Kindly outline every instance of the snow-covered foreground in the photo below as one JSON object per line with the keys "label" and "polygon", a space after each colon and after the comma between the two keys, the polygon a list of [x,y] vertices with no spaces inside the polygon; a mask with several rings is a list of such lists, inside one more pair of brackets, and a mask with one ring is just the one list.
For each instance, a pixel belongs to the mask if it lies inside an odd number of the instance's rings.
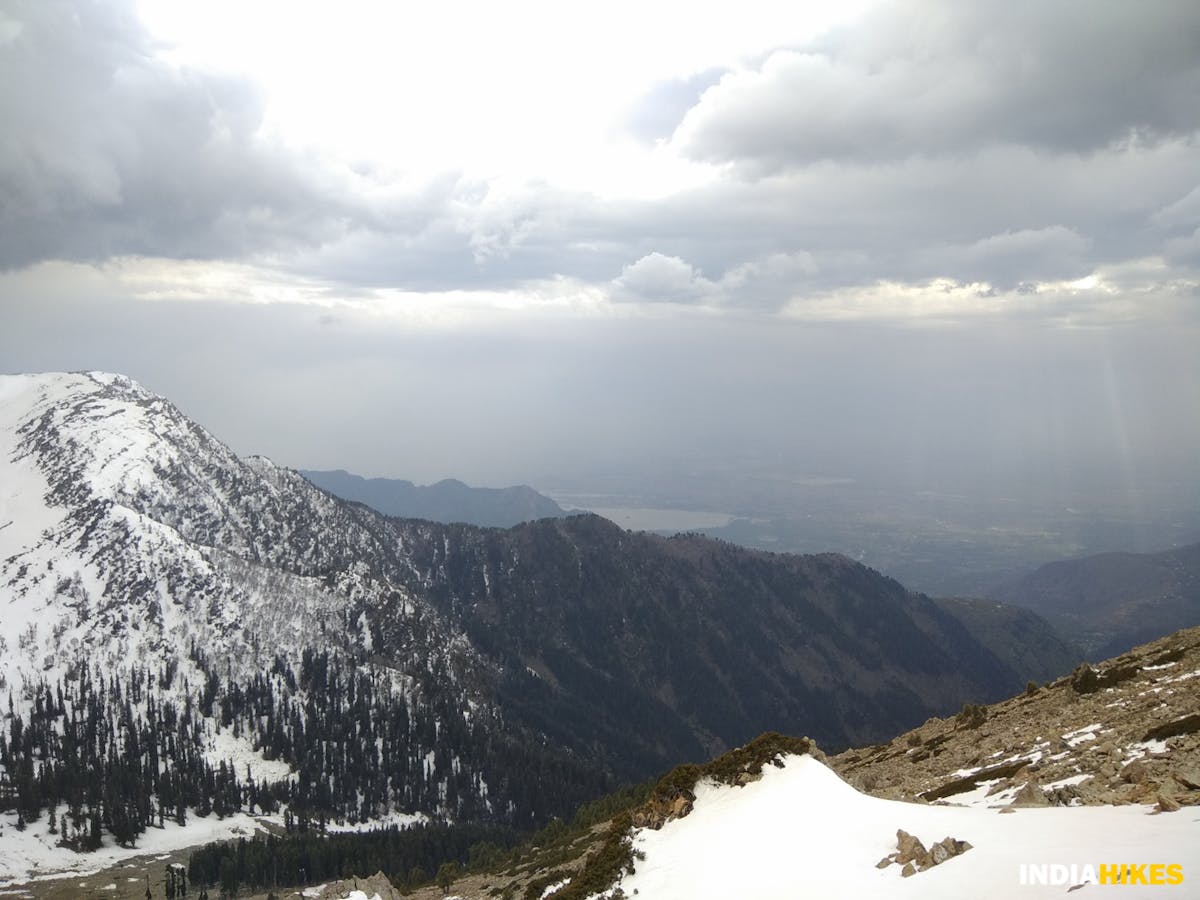
{"label": "snow-covered foreground", "polygon": [[[765,766],[762,779],[743,787],[698,785],[693,812],[657,831],[642,829],[635,834],[634,847],[646,856],[620,885],[626,896],[646,900],[725,900],[734,896],[759,900],[793,900],[800,897],[996,899],[1063,897],[1073,884],[1022,884],[1022,866],[1075,865],[1077,873],[1114,864],[1151,864],[1182,864],[1182,885],[1121,885],[1114,897],[1200,898],[1200,808],[1185,807],[1173,813],[1153,814],[1145,806],[1051,808],[1022,808],[1006,814],[997,809],[915,804],[874,798],[857,792],[823,764],[807,756],[786,758],[783,767]],[[905,829],[928,846],[948,836],[971,843],[972,850],[904,879],[898,864],[879,869],[875,864],[897,848],[896,829]],[[1071,894],[1080,900],[1110,893],[1111,886],[1092,883]]]}
{"label": "snow-covered foreground", "polygon": [[183,848],[242,836],[247,837],[261,830],[258,819],[241,812],[221,819],[214,815],[203,818],[191,814],[183,827],[168,820],[162,829],[150,828],[138,838],[136,849],[129,849],[114,845],[110,836],[105,835],[105,845],[95,852],[83,854],[58,846],[57,836],[48,834],[46,817],[30,825],[23,831],[17,831],[15,814],[0,815],[0,887],[69,874],[88,875],[135,857],[167,853]]}

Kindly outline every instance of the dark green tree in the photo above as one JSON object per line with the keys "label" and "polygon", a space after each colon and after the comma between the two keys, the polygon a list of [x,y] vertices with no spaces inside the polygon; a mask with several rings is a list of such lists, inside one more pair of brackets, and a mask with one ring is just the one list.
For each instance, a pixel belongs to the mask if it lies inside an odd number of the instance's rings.
{"label": "dark green tree", "polygon": [[444,893],[448,893],[450,887],[458,876],[459,872],[459,865],[455,862],[449,861],[442,864],[439,868],[436,875],[436,882],[439,887]]}

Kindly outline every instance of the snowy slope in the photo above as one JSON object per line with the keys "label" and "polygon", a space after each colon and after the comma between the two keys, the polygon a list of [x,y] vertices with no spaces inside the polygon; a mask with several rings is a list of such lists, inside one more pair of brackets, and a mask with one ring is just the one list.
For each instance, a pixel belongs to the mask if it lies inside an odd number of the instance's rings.
{"label": "snowy slope", "polygon": [[[1022,866],[1061,864],[1081,882],[1102,864],[1182,864],[1184,883],[1176,886],[1122,885],[1120,897],[1200,897],[1200,871],[1195,851],[1200,845],[1200,809],[1186,807],[1173,813],[1153,814],[1143,806],[1052,808],[1022,808],[1003,815],[999,810],[906,803],[876,798],[857,792],[821,763],[808,756],[785,757],[782,768],[764,766],[762,779],[742,787],[700,783],[693,812],[656,830],[635,831],[634,847],[646,856],[619,885],[626,896],[646,900],[699,900],[740,897],[762,900],[793,900],[799,896],[874,898],[994,898],[1063,896],[1073,884],[1022,884]],[[879,869],[875,864],[897,849],[897,828],[918,837],[927,847],[948,836],[969,842],[973,848],[932,868],[903,878],[898,864]],[[1085,898],[1103,893],[1107,885],[1086,884],[1074,895]],[[1026,882],[1034,877],[1032,869],[1025,869]]]}
{"label": "snowy slope", "polygon": [[[128,663],[154,662],[195,642],[234,673],[256,671],[276,653],[295,651],[316,633],[328,644],[361,643],[368,627],[344,628],[347,618],[358,619],[364,599],[385,591],[402,592],[384,572],[388,551],[371,527],[371,517],[340,503],[264,459],[243,460],[168,403],[121,376],[89,373],[2,377],[0,381],[0,610],[6,643],[0,645],[0,678],[20,696],[28,679],[55,680],[86,652]],[[448,645],[441,634],[434,647]]]}
{"label": "snowy slope", "polygon": [[[13,701],[0,714],[0,813],[15,821],[14,796],[30,827],[20,838],[0,821],[0,884],[27,874],[20,845],[48,833],[48,812],[68,806],[62,775],[52,788],[40,789],[38,774],[65,749],[86,741],[89,770],[78,772],[70,805],[73,841],[88,830],[88,811],[104,809],[104,848],[113,847],[109,813],[120,788],[102,779],[120,777],[102,756],[114,752],[127,770],[162,775],[168,764],[184,778],[203,779],[195,753],[218,774],[231,772],[233,809],[254,810],[250,784],[292,785],[312,809],[316,799],[354,828],[368,815],[364,792],[336,804],[322,793],[343,756],[304,753],[303,738],[334,741],[392,761],[381,777],[365,762],[357,770],[371,781],[370,816],[455,815],[463,802],[489,804],[483,757],[469,757],[500,724],[478,685],[487,683],[479,656],[430,604],[408,588],[412,565],[393,526],[378,513],[338,500],[264,458],[242,459],[164,400],[122,376],[96,373],[0,376],[0,696]],[[129,801],[137,842],[194,839],[188,828],[147,829],[163,813],[158,801]],[[368,678],[376,708],[349,716],[355,693],[337,679]],[[341,662],[320,663],[320,697],[304,687],[305,653]],[[381,722],[391,729],[387,746],[366,727]],[[168,820],[182,801],[166,800]]]}
{"label": "snowy slope", "polygon": [[29,827],[22,831],[15,829],[15,815],[0,815],[0,885],[44,880],[72,874],[79,876],[90,875],[126,860],[151,854],[166,853],[180,848],[216,841],[250,836],[263,830],[260,819],[241,813],[219,819],[213,815],[202,819],[194,817],[185,825],[181,826],[169,821],[160,829],[149,829],[135,848],[122,847],[110,842],[100,849],[91,853],[78,853],[59,846],[56,835],[49,835],[44,828]]}

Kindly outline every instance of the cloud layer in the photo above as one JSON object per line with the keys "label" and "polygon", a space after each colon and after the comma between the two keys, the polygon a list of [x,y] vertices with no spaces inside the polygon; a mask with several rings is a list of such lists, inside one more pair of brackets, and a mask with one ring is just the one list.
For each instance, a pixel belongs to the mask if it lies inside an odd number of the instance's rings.
{"label": "cloud layer", "polygon": [[0,27],[0,109],[7,127],[0,148],[0,265],[10,269],[52,259],[95,262],[120,257],[257,261],[350,290],[511,291],[558,278],[591,285],[620,302],[702,304],[767,311],[856,286],[875,293],[879,283],[926,284],[945,279],[1007,291],[1090,276],[1102,268],[1145,259],[1165,260],[1174,281],[1196,281],[1200,157],[1200,8],[1189,2],[1012,4],[935,2],[886,4],[814,43],[775,49],[734,69],[718,66],[646,86],[622,126],[636,141],[651,141],[645,161],[669,155],[710,165],[707,176],[661,196],[602,194],[549,182],[457,171],[394,172],[379,164],[350,164],[296,148],[264,128],[264,98],[252,82],[168,62],[127,6],[69,0],[11,4]]}
{"label": "cloud layer", "polygon": [[687,114],[675,138],[687,152],[700,158],[779,170],[826,160],[887,161],[915,156],[954,157],[995,145],[1016,145],[1058,154],[1087,154],[1131,141],[1152,142],[1192,135],[1200,125],[1200,79],[1198,15],[1194,4],[1173,1],[1140,6],[1113,0],[1068,0],[1046,4],[955,3],[942,1],[897,3],[880,10],[859,28],[838,35],[820,46],[772,51],[758,66],[724,76]]}
{"label": "cloud layer", "polygon": [[[572,461],[602,469],[612,460],[748,452],[821,471],[970,468],[1030,472],[1044,458],[1063,469],[1092,452],[1109,472],[1169,457],[1193,474],[1200,447],[1195,420],[1179,414],[1200,404],[1200,49],[1200,6],[1191,0],[881,3],[818,39],[758,41],[753,52],[668,54],[687,62],[630,88],[625,68],[589,152],[543,171],[445,161],[418,168],[368,143],[342,155],[294,138],[265,84],[173,55],[138,22],[132,0],[12,0],[0,12],[0,346],[4,369],[118,368],[173,396],[241,450],[270,452],[290,463],[419,478],[529,479]],[[574,70],[566,32],[545,65],[516,47],[491,47],[479,70],[447,39],[443,67],[392,85],[383,35],[352,68],[373,83],[342,83],[331,63],[309,81],[402,144],[438,138],[405,128],[387,94],[414,94],[485,157],[489,139],[545,160],[527,127],[554,146],[586,117],[606,72]],[[607,32],[633,36],[611,49],[611,62],[686,34],[647,35],[632,3],[604,10]],[[479,87],[493,106],[477,134],[456,104]],[[510,57],[537,98],[502,89],[497,67]],[[436,77],[450,72],[455,89],[439,95]],[[685,31],[699,35],[707,20],[697,12]],[[531,33],[527,50],[556,36]],[[716,31],[696,46],[723,46]],[[326,58],[315,31],[312,59]]]}

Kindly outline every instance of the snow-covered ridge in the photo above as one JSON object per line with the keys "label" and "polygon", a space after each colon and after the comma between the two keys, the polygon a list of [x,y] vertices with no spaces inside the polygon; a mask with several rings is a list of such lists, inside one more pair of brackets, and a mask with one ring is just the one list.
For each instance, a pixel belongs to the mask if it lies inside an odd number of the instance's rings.
{"label": "snow-covered ridge", "polygon": [[[235,671],[255,672],[277,652],[295,652],[314,633],[354,648],[370,630],[365,624],[348,633],[340,623],[366,599],[384,592],[407,594],[387,576],[395,553],[366,512],[346,507],[294,474],[261,458],[243,460],[171,405],[123,376],[98,373],[0,376],[0,607],[9,641],[0,646],[0,679],[19,693],[28,679],[53,678],[89,649],[127,662],[158,657],[168,645],[185,648],[197,640],[218,663],[230,662]],[[436,627],[437,615],[425,607],[418,612]],[[451,639],[439,639],[434,647],[450,646]]]}
{"label": "snow-covered ridge", "polygon": [[[291,785],[308,797],[321,773],[301,777],[288,734],[328,737],[351,706],[343,684],[320,685],[321,698],[304,687],[305,651],[317,646],[332,673],[368,680],[380,715],[392,716],[389,747],[371,746],[392,756],[394,781],[375,785],[371,802],[330,811],[354,828],[368,815],[413,822],[413,815],[456,814],[455,799],[488,804],[480,763],[444,751],[412,779],[406,761],[423,759],[445,724],[463,741],[496,720],[471,687],[477,658],[467,641],[396,575],[409,565],[384,517],[330,497],[294,473],[260,457],[243,460],[170,404],[125,377],[102,373],[0,376],[0,696],[13,696],[13,712],[0,713],[7,743],[0,769],[6,816],[17,796],[28,839],[53,845],[67,837],[53,814],[71,800],[71,840],[87,832],[96,797],[74,798],[36,788],[37,773],[68,743],[78,740],[84,719],[105,730],[104,745],[140,771],[175,766],[198,778],[192,753],[238,782],[228,807],[253,811],[252,785]],[[133,835],[182,805],[141,796]],[[271,693],[251,717],[245,692],[255,684]],[[365,724],[339,736],[339,741],[364,746]],[[162,731],[164,715],[189,724],[178,736]],[[324,703],[339,712],[323,711],[325,735],[316,734],[312,716]],[[383,616],[390,631],[385,652],[376,644]],[[104,819],[104,848],[119,827]],[[0,864],[0,884],[20,871]]]}

